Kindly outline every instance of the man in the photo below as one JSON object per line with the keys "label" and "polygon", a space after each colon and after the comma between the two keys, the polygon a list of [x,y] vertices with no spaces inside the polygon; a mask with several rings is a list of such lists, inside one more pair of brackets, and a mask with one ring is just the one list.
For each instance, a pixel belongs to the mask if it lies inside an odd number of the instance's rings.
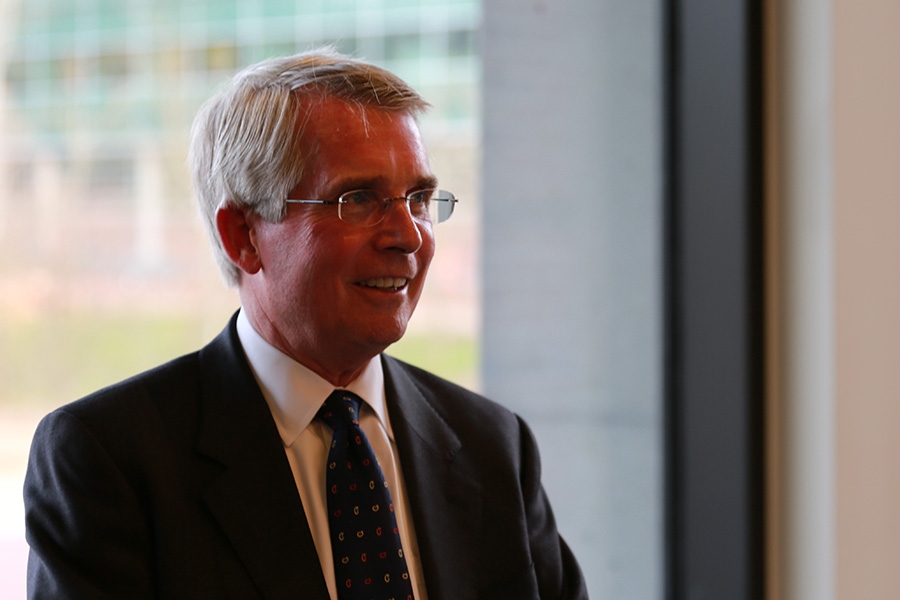
{"label": "man", "polygon": [[[367,598],[466,599],[587,598],[580,570],[558,532],[541,484],[537,450],[529,430],[518,417],[490,401],[381,353],[402,336],[421,292],[434,249],[433,225],[451,211],[455,198],[437,188],[415,118],[427,104],[401,80],[380,69],[324,50],[260,63],[237,75],[229,88],[208,102],[196,119],[190,157],[196,193],[223,275],[239,291],[242,307],[221,334],[205,348],[57,410],[43,420],[35,435],[25,486],[30,598]],[[361,504],[343,495],[366,487],[380,495],[364,513],[390,524],[358,527],[359,543],[387,543],[391,549],[345,552],[342,519],[357,518]],[[396,562],[396,575],[358,576],[354,569],[371,568],[375,557]],[[333,479],[373,468],[368,487]],[[382,580],[401,592],[367,592]],[[334,421],[347,408],[353,419]]]}

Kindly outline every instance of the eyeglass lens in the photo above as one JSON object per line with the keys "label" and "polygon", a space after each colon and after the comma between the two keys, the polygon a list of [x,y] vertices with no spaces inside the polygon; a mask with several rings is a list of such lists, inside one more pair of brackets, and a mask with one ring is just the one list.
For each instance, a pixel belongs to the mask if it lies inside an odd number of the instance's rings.
{"label": "eyeglass lens", "polygon": [[[384,199],[380,198],[371,190],[358,190],[343,194],[339,200],[339,217],[347,223],[356,224],[374,224],[380,222],[384,217],[391,201],[401,198]],[[426,221],[436,224],[447,220],[453,212],[455,199],[451,193],[441,190],[427,189],[410,193],[406,198],[411,216],[417,220]]]}

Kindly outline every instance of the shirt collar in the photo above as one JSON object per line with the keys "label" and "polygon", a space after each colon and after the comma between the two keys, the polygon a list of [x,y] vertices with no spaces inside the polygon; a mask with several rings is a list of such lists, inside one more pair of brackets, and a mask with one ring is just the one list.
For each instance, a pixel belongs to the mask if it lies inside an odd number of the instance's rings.
{"label": "shirt collar", "polygon": [[[272,414],[284,445],[288,448],[310,424],[327,397],[337,388],[310,369],[283,353],[268,342],[254,329],[242,308],[237,319],[237,332],[252,371]],[[376,356],[371,359],[357,379],[341,389],[346,389],[360,396],[376,415],[392,441],[393,434],[387,414],[384,387],[384,377],[380,357]]]}

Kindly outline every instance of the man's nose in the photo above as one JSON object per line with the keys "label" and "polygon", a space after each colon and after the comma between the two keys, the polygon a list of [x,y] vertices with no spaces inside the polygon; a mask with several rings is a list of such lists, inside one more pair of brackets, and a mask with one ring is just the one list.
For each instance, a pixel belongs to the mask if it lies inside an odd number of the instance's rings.
{"label": "man's nose", "polygon": [[421,228],[423,225],[412,215],[408,200],[402,196],[388,199],[384,208],[385,214],[378,227],[382,229],[385,235],[385,248],[396,248],[406,253],[413,253],[421,247],[423,240]]}

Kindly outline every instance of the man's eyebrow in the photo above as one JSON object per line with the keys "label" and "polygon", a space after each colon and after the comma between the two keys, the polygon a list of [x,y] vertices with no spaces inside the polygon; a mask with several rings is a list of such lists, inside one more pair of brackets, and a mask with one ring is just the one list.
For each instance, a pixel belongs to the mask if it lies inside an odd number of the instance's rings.
{"label": "man's eyebrow", "polygon": [[[387,177],[381,176],[376,176],[372,177],[352,177],[340,180],[333,187],[336,191],[334,195],[339,195],[352,190],[367,189],[377,189],[387,187],[391,181]],[[421,176],[410,190],[415,189],[419,189],[436,188],[438,184],[438,179],[435,175]]]}
{"label": "man's eyebrow", "polygon": [[418,187],[425,189],[430,188],[434,188],[438,187],[438,178],[433,175],[429,175],[431,176],[423,177],[419,182]]}

